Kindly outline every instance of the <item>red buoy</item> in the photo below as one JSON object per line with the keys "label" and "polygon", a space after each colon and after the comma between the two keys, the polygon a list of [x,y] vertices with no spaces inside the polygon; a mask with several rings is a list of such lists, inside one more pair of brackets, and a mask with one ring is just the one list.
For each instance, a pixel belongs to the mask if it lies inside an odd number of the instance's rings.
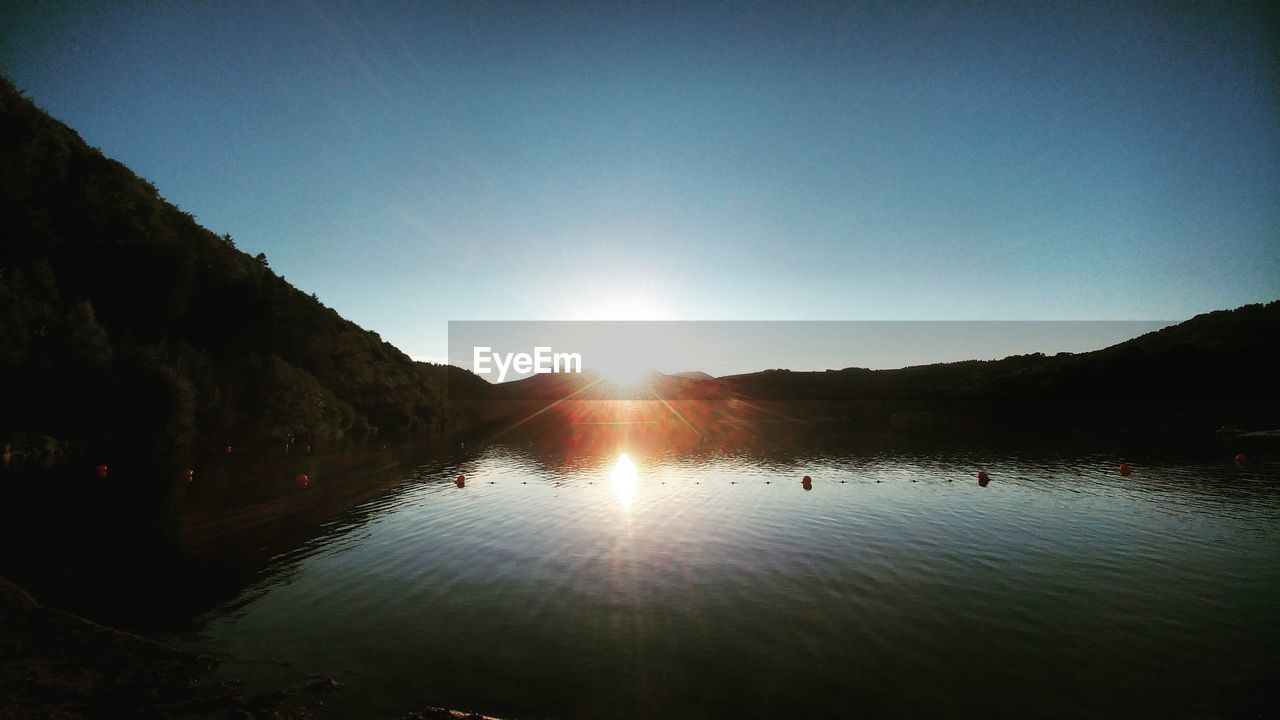
{"label": "red buoy", "polygon": [[802,483],[811,483],[812,481],[811,477],[807,475],[805,475],[802,479]]}
{"label": "red buoy", "polygon": [[1123,476],[1127,476],[1131,474],[1132,470],[1131,466],[1126,463],[1121,463],[1119,466],[1119,473]]}
{"label": "red buoy", "polygon": [[990,478],[986,471],[978,471],[976,475],[978,483],[981,487],[986,487],[989,482]]}
{"label": "red buoy", "polygon": [[1245,463],[1247,459],[1244,453],[1239,453],[1235,455],[1234,460],[1237,463]]}
{"label": "red buoy", "polygon": [[459,474],[456,479],[456,483],[459,488],[465,487],[466,479],[465,475]]}
{"label": "red buoy", "polygon": [[109,471],[108,466],[104,464],[101,464],[96,467],[96,473],[99,478],[103,478],[107,477]]}
{"label": "red buoy", "polygon": [[307,487],[309,483],[309,477],[304,473],[300,473],[296,475],[295,479],[297,483],[301,487]]}

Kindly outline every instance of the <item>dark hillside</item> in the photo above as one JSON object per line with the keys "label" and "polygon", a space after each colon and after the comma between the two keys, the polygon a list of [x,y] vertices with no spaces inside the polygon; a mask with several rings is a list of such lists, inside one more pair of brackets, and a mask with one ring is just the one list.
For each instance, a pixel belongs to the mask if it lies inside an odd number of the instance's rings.
{"label": "dark hillside", "polygon": [[1187,432],[1206,433],[1223,426],[1269,428],[1280,426],[1280,378],[1274,369],[1280,352],[1280,301],[1276,302],[1202,314],[1192,319],[1098,351],[1050,356],[1038,353],[988,361],[970,361],[874,371],[856,368],[822,373],[771,371],[721,378],[727,389],[745,396],[778,400],[820,400],[842,407],[841,415],[875,426],[920,429],[936,426],[1002,430]]}
{"label": "dark hillside", "polygon": [[362,329],[272,272],[264,256],[253,257],[237,249],[233,240],[200,227],[192,215],[163,200],[153,185],[88,145],[73,131],[22,97],[8,80],[0,79],[0,213],[5,225],[0,261],[0,439],[20,450],[125,442],[140,446],[179,446],[197,438],[254,444],[298,440],[321,442],[406,439],[440,428],[446,417],[442,395],[444,369],[415,362],[374,333]]}

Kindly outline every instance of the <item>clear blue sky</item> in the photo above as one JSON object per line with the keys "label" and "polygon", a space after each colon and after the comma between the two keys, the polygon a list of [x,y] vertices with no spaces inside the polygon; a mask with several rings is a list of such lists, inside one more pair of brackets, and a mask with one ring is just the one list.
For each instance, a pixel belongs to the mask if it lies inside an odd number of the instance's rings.
{"label": "clear blue sky", "polygon": [[6,5],[0,14],[0,68],[36,102],[160,187],[162,194],[250,253],[266,252],[275,271],[415,356],[444,357],[449,319],[1168,319],[1280,297],[1280,71],[1276,13],[1265,3],[834,3],[655,5],[455,3],[356,4],[176,3]]}

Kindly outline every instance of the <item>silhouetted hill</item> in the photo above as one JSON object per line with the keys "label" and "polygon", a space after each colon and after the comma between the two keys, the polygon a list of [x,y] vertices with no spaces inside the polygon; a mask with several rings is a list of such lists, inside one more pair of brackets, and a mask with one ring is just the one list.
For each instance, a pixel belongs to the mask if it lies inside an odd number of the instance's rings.
{"label": "silhouetted hill", "polygon": [[1280,302],[1202,314],[1185,322],[1098,351],[1050,356],[1038,353],[989,361],[970,361],[875,371],[855,368],[823,373],[764,372],[719,379],[736,395],[779,400],[813,399],[844,407],[844,417],[906,429],[963,424],[981,428],[1097,431],[1111,429],[1171,429],[1205,431],[1224,425],[1280,426],[1280,378],[1274,370],[1280,341]]}
{"label": "silhouetted hill", "polygon": [[670,377],[680,378],[694,380],[714,380],[715,378],[706,372],[700,371],[688,371],[690,372],[671,373]]}
{"label": "silhouetted hill", "polygon": [[[697,431],[709,435],[723,434],[720,426],[785,421],[837,422],[860,431],[923,436],[996,432],[1207,434],[1221,427],[1280,428],[1280,377],[1274,369],[1280,347],[1280,302],[1204,314],[1185,322],[1098,351],[1050,356],[1038,353],[988,361],[968,361],[876,371],[860,368],[821,372],[774,370],[716,378],[699,373],[651,374],[639,385],[620,389],[592,375],[545,375],[495,386],[490,394],[472,396],[513,404],[510,413],[530,413],[529,403],[545,404],[568,398],[586,402],[617,399],[681,402],[729,401],[725,407],[681,409],[685,419],[702,417],[705,421]],[[507,427],[499,408],[488,411],[493,427]]]}
{"label": "silhouetted hill", "polygon": [[443,388],[448,399],[459,400],[464,400],[489,397],[493,386],[486,380],[466,369],[446,364],[428,364],[429,368],[438,385]]}
{"label": "silhouetted hill", "polygon": [[500,401],[518,401],[555,400],[568,397],[583,400],[649,399],[656,396],[685,399],[706,399],[719,396],[719,385],[713,378],[699,379],[688,374],[670,375],[652,371],[645,373],[637,382],[620,384],[589,369],[579,373],[553,373],[537,374],[518,380],[493,385],[487,394],[472,395],[470,399],[484,399]]}
{"label": "silhouetted hill", "polygon": [[323,441],[393,440],[417,436],[440,427],[447,419],[440,386],[456,369],[417,363],[373,333],[360,328],[271,271],[263,254],[253,257],[237,249],[231,237],[215,235],[158,194],[156,187],[88,145],[73,131],[22,97],[8,80],[0,79],[0,209],[6,236],[0,252],[0,439],[19,445],[126,443],[177,446],[199,437],[250,443],[287,442],[289,438]]}

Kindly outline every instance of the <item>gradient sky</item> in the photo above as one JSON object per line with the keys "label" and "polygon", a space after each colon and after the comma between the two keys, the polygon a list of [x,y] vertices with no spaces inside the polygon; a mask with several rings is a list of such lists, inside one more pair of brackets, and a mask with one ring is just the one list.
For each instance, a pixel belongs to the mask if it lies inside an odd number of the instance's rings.
{"label": "gradient sky", "polygon": [[448,319],[1184,319],[1199,312],[1280,298],[1280,69],[1276,13],[1268,3],[908,3],[620,5],[577,3],[219,4],[7,4],[0,12],[0,67],[30,98],[158,186],[162,194],[250,253],[266,252],[275,271],[416,357],[444,357]]}

